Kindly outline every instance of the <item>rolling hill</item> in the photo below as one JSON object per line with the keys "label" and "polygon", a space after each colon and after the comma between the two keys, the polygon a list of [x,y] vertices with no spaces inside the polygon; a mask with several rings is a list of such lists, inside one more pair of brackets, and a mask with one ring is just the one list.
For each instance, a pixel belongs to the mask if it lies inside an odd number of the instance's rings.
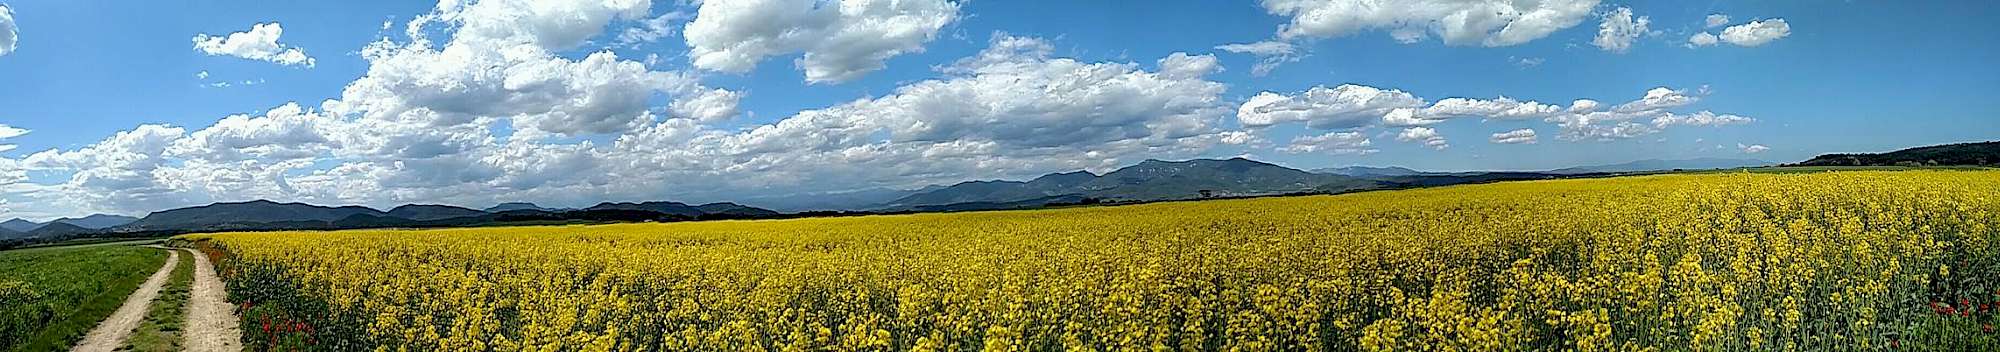
{"label": "rolling hill", "polygon": [[1348,167],[1325,168],[1310,170],[1315,173],[1344,175],[1358,177],[1412,176],[1424,174],[1428,173],[1407,168],[1394,166],[1384,167],[1358,166],[1346,166]]}
{"label": "rolling hill", "polygon": [[1910,148],[1884,153],[1842,153],[1821,155],[1790,166],[1989,166],[2000,166],[2000,141],[1950,144]]}
{"label": "rolling hill", "polygon": [[139,219],[127,216],[100,214],[94,214],[80,218],[62,218],[50,222],[53,223],[65,223],[88,229],[102,229],[128,224]]}
{"label": "rolling hill", "polygon": [[24,233],[39,228],[43,224],[22,219],[16,218],[0,223],[0,229],[6,230],[19,233]]}
{"label": "rolling hill", "polygon": [[511,202],[507,203],[502,203],[482,210],[485,212],[492,213],[497,213],[509,211],[522,210],[549,211],[556,211],[556,209],[542,207],[534,203],[520,202]]}
{"label": "rolling hill", "polygon": [[1648,159],[1616,164],[1573,167],[1548,171],[1545,173],[1560,174],[1617,173],[1683,170],[1705,170],[1768,166],[1774,164],[1766,161],[1750,159],[1704,158],[1692,159]]}
{"label": "rolling hill", "polygon": [[387,214],[374,209],[357,206],[329,207],[298,203],[280,203],[264,200],[245,202],[223,203],[155,212],[134,222],[117,228],[134,231],[253,227],[258,224],[312,222],[325,223],[361,214],[382,216]]}
{"label": "rolling hill", "polygon": [[1120,202],[1135,202],[1315,192],[1341,192],[1384,187],[1383,183],[1341,175],[1318,174],[1242,158],[1226,159],[1198,159],[1183,161],[1148,160],[1100,175],[1082,171],[1049,174],[1027,181],[972,181],[916,193],[893,201],[883,210],[898,211],[921,211],[929,209],[965,210],[1005,208],[1066,203],[1087,199]]}
{"label": "rolling hill", "polygon": [[392,209],[383,216],[388,217],[422,221],[467,217],[486,215],[488,212],[453,206],[443,205],[403,205]]}

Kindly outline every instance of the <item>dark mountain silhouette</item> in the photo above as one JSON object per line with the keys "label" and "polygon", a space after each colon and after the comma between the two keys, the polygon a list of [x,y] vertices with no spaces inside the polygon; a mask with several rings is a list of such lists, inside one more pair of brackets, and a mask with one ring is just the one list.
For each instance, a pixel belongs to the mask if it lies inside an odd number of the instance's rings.
{"label": "dark mountain silhouette", "polygon": [[6,240],[20,238],[28,236],[24,233],[4,228],[0,228],[0,240]]}
{"label": "dark mountain silhouette", "polygon": [[1818,156],[1790,166],[1985,166],[1989,167],[2000,166],[2000,141],[1950,144],[1910,148],[1884,153],[1875,153],[1827,154]]}
{"label": "dark mountain silhouette", "polygon": [[698,205],[695,208],[702,213],[701,216],[717,217],[741,217],[745,218],[770,217],[782,215],[776,211],[746,206],[734,203],[723,202]]}
{"label": "dark mountain silhouette", "polygon": [[1332,174],[1366,178],[1371,177],[1398,176],[1409,176],[1427,174],[1429,173],[1414,170],[1406,168],[1393,166],[1385,167],[1355,166],[1346,166],[1348,167],[1324,168],[1311,170],[1312,172],[1324,174]]}
{"label": "dark mountain silhouette", "polygon": [[388,215],[375,209],[358,206],[329,207],[298,203],[280,203],[264,200],[246,202],[224,203],[154,212],[137,221],[117,228],[134,231],[157,230],[252,228],[259,224],[276,223],[326,223],[359,214],[382,216]]}
{"label": "dark mountain silhouette", "polygon": [[22,219],[16,218],[0,223],[0,229],[4,229],[10,231],[20,233],[31,231],[42,226],[43,224]]}
{"label": "dark mountain silhouette", "polygon": [[97,229],[89,229],[63,222],[57,222],[51,221],[32,231],[22,232],[15,232],[15,237],[20,238],[66,238],[72,236],[97,232]]}
{"label": "dark mountain silhouette", "polygon": [[487,212],[454,206],[442,205],[403,205],[392,209],[383,216],[388,217],[422,221],[436,220],[487,215]]}
{"label": "dark mountain silhouette", "polygon": [[101,229],[114,227],[124,225],[139,220],[136,218],[127,216],[100,214],[94,214],[80,218],[62,218],[50,222],[53,223],[65,223],[88,229]]}
{"label": "dark mountain silhouette", "polygon": [[1670,160],[1656,159],[1641,160],[1616,164],[1573,167],[1548,171],[1545,173],[1560,174],[1619,173],[1657,171],[1726,169],[1768,166],[1774,164],[1766,161],[1749,159],[1703,158]]}
{"label": "dark mountain silhouette", "polygon": [[734,200],[739,204],[784,212],[861,210],[876,208],[888,202],[919,192],[921,190],[904,190],[878,187],[865,189],[827,192],[809,192],[770,196],[751,197]]}
{"label": "dark mountain silhouette", "polygon": [[502,203],[482,210],[491,213],[497,213],[518,210],[555,211],[557,209],[545,208],[533,203],[521,202],[510,202],[508,203]]}
{"label": "dark mountain silhouette", "polygon": [[1318,174],[1241,158],[1223,160],[1199,159],[1177,162],[1149,160],[1101,175],[1080,171],[1045,175],[1029,181],[973,181],[917,193],[894,201],[885,209],[895,211],[923,211],[929,209],[958,209],[952,204],[976,204],[970,208],[987,208],[1025,204],[1055,204],[1096,201],[1133,202],[1316,192],[1342,192],[1383,187],[1382,183],[1341,175]]}
{"label": "dark mountain silhouette", "polygon": [[655,201],[639,203],[607,202],[583,209],[587,211],[618,210],[639,210],[692,218],[706,213],[702,210],[683,203],[667,201]]}

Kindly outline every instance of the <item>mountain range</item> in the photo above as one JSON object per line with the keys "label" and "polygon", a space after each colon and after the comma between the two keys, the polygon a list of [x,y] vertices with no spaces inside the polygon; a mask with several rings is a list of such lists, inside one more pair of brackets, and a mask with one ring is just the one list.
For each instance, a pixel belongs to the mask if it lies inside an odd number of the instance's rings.
{"label": "mountain range", "polygon": [[1341,175],[1314,173],[1242,158],[1224,160],[1198,159],[1183,161],[1148,160],[1100,175],[1084,171],[1047,174],[1028,181],[973,181],[919,191],[892,201],[878,209],[886,211],[964,210],[1022,208],[1081,202],[1138,202],[1301,193],[1333,193],[1382,188],[1388,185],[1381,182]]}
{"label": "mountain range", "polygon": [[1665,160],[1661,159],[1649,159],[1616,164],[1573,167],[1547,171],[1545,173],[1562,174],[1609,173],[1624,173],[1657,171],[1730,169],[1768,166],[1776,164],[1772,162],[1750,159],[1702,158]]}
{"label": "mountain range", "polygon": [[499,211],[488,211],[445,205],[403,205],[385,211],[359,206],[328,207],[301,203],[285,203],[257,200],[245,202],[220,203],[155,212],[128,224],[105,229],[111,232],[168,232],[242,230],[331,229],[397,227],[433,227],[466,226],[522,221],[661,221],[727,218],[775,217],[783,214],[773,211],[728,203],[689,205],[675,202],[605,203],[581,210],[567,210],[541,207],[530,203],[510,203],[490,208]]}
{"label": "mountain range", "polygon": [[[904,190],[883,188],[745,198],[739,203],[724,202],[693,205],[671,201],[607,202],[584,208],[552,208],[524,202],[503,203],[483,209],[420,204],[398,206],[385,211],[359,206],[333,207],[261,200],[207,205],[158,211],[139,218],[111,215],[65,218],[42,223],[18,219],[0,222],[0,248],[29,241],[43,241],[77,237],[157,236],[162,234],[234,230],[308,230],[403,227],[450,227],[521,223],[635,221],[669,221],[788,217],[836,214],[1015,209],[1068,205],[1126,203],[1291,194],[1323,194],[1503,181],[1607,176],[1654,171],[1723,169],[1772,165],[1760,160],[1711,158],[1674,160],[1643,160],[1618,164],[1575,167],[1535,172],[1428,172],[1393,166],[1354,166],[1316,169],[1310,172],[1243,158],[1172,161],[1149,160],[1101,174],[1081,170],[1047,174],[1026,181],[982,180]],[[1994,165],[2000,162],[2000,141],[1924,147],[1879,154],[1827,154],[1795,165]]]}
{"label": "mountain range", "polygon": [[39,223],[18,218],[0,222],[0,239],[19,238],[33,238],[70,235],[93,232],[130,223],[138,219],[126,216],[99,214],[78,218],[62,218],[53,220],[46,223]]}

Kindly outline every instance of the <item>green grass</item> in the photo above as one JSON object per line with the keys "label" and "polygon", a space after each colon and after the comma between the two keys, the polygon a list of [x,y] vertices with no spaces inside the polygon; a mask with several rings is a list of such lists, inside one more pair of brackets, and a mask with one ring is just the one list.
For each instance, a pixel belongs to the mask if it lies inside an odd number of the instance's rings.
{"label": "green grass", "polygon": [[129,246],[96,245],[26,249],[0,252],[0,350],[23,351],[49,351],[66,349],[119,307],[132,292],[164,263],[167,254],[160,249]]}
{"label": "green grass", "polygon": [[181,351],[182,332],[184,328],[187,302],[189,298],[194,265],[193,256],[183,253],[179,257],[178,264],[158,296],[151,304],[146,318],[128,339],[121,351]]}
{"label": "green grass", "polygon": [[1,250],[7,252],[43,248],[95,246],[118,245],[140,245],[161,242],[165,238],[148,238],[144,239],[124,238],[96,238],[94,239],[79,239],[56,242],[34,244]]}

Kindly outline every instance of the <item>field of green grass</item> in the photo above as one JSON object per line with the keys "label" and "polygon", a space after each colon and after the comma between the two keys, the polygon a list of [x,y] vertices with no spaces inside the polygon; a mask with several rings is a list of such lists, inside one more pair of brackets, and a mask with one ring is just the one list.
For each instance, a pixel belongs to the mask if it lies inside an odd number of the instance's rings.
{"label": "field of green grass", "polygon": [[165,262],[168,253],[160,249],[121,245],[95,245],[41,248],[0,251],[0,351],[53,351],[66,349],[119,307],[130,293]]}

